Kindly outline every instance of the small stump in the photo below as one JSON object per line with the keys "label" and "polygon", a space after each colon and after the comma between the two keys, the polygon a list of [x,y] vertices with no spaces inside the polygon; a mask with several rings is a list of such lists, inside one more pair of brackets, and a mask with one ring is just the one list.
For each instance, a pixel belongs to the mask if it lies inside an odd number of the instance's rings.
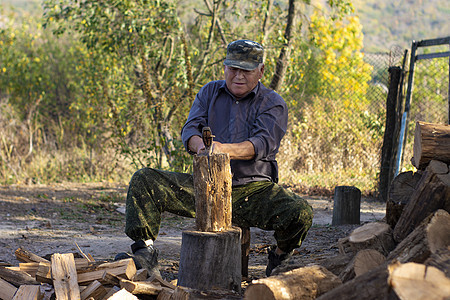
{"label": "small stump", "polygon": [[182,242],[178,280],[178,285],[193,288],[200,290],[223,289],[229,289],[240,293],[241,287],[241,251],[240,240],[241,230],[235,226],[223,232],[182,231]]}
{"label": "small stump", "polygon": [[336,186],[334,196],[334,201],[332,223],[333,226],[339,225],[350,224],[360,224],[360,212],[361,192],[358,188],[351,186]]}

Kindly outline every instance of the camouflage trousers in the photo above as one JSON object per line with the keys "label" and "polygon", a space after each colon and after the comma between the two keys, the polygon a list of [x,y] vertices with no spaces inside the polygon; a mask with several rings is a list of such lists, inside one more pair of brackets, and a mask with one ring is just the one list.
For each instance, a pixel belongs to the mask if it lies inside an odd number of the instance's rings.
{"label": "camouflage trousers", "polygon": [[[278,184],[266,181],[259,181],[240,186],[232,187],[232,224],[242,227],[256,227],[266,230],[274,230],[274,236],[280,249],[289,251],[300,246],[312,224],[313,213],[312,208],[307,201],[289,190],[282,187]],[[195,217],[195,202],[193,182],[193,176],[190,174],[171,172],[148,168],[144,168],[136,172],[132,177],[129,186],[126,203],[126,224],[125,231],[128,236],[135,241],[141,239],[146,240],[150,239],[155,240],[159,232],[161,220],[161,214],[165,211],[186,217]]]}

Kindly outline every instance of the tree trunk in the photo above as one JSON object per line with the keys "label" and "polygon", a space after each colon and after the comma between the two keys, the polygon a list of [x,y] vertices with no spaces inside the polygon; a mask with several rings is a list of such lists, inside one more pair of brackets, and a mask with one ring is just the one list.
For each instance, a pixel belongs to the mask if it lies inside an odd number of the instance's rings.
{"label": "tree trunk", "polygon": [[342,284],[338,277],[323,267],[319,266],[312,266],[310,267],[300,268],[278,275],[252,281],[252,283],[247,288],[244,296],[246,300],[262,300],[271,299],[275,300],[306,299],[313,299],[333,289]]}
{"label": "tree trunk", "polygon": [[413,165],[418,169],[424,169],[431,160],[438,160],[450,165],[450,125],[435,124],[422,122],[418,121],[416,124],[414,140],[414,146],[413,150],[414,152]]}
{"label": "tree trunk", "polygon": [[279,57],[276,64],[276,69],[269,87],[274,90],[279,90],[283,82],[285,74],[288,64],[290,56],[292,39],[295,32],[296,26],[296,18],[297,10],[296,6],[298,0],[289,0],[289,7],[288,12],[287,23],[284,36],[286,42],[281,49]]}

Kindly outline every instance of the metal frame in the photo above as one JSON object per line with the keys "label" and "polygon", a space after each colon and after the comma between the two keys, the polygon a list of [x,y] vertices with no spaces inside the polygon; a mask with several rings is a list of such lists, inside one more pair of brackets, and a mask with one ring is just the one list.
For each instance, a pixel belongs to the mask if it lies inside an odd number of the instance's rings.
{"label": "metal frame", "polygon": [[411,48],[410,65],[408,77],[408,82],[405,103],[405,109],[402,116],[400,135],[397,154],[397,158],[395,168],[395,176],[398,175],[403,157],[403,152],[406,139],[406,129],[408,122],[409,117],[410,105],[413,91],[414,73],[415,63],[417,60],[438,58],[445,57],[449,57],[449,82],[448,105],[448,124],[450,124],[450,51],[417,55],[416,54],[416,50],[420,47],[428,47],[442,45],[448,45],[450,48],[450,36],[447,37],[427,40],[417,41],[419,42],[413,41]]}

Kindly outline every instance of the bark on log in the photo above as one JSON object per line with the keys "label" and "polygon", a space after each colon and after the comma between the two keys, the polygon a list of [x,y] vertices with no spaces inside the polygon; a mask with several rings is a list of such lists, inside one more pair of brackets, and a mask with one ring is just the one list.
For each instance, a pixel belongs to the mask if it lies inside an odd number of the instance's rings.
{"label": "bark on log", "polygon": [[418,169],[424,169],[431,160],[438,160],[450,165],[450,125],[437,124],[422,122],[418,121],[416,124],[414,140],[413,157],[413,165]]}
{"label": "bark on log", "polygon": [[317,298],[317,300],[334,300],[338,299],[353,300],[374,300],[387,299],[391,300],[398,299],[393,291],[391,291],[387,283],[389,272],[388,274],[387,263],[380,266],[351,280],[336,288]]}
{"label": "bark on log", "polygon": [[434,267],[415,263],[410,263],[402,264],[401,263],[389,265],[389,273],[390,273],[388,281],[390,285],[401,299],[416,300],[428,299],[433,300],[441,300],[450,299],[450,279],[446,277],[444,273]]}
{"label": "bark on log", "polygon": [[332,223],[333,226],[347,224],[360,224],[360,210],[361,192],[358,188],[351,186],[336,186],[334,196],[334,201]]}
{"label": "bark on log", "polygon": [[450,246],[447,246],[449,247],[439,249],[434,253],[425,261],[425,265],[435,267],[439,269],[443,272],[444,272],[446,276],[450,278]]}
{"label": "bark on log", "polygon": [[411,196],[410,200],[406,205],[394,229],[393,234],[395,241],[399,242],[405,238],[409,234],[429,215],[435,211],[442,208],[449,209],[450,203],[450,174],[434,174],[432,166],[428,166],[417,185],[415,190]]}
{"label": "bark on log", "polygon": [[401,242],[397,246],[394,250],[390,252],[387,258],[387,261],[396,260],[402,263],[411,262],[423,263],[435,249],[446,247],[450,245],[450,232],[449,227],[450,217],[449,213],[444,210],[439,210],[429,216],[410,234]]}
{"label": "bark on log", "polygon": [[313,299],[333,289],[342,284],[342,283],[338,277],[323,267],[319,266],[312,266],[310,267],[300,268],[278,275],[252,281],[252,282],[246,289],[244,297],[248,300],[259,300],[272,299],[277,300],[286,299]]}
{"label": "bark on log", "polygon": [[231,205],[231,190],[232,186],[230,160],[228,154],[218,153],[213,153],[209,156],[201,155],[194,156],[193,165],[193,175],[196,205],[196,229],[199,231],[207,231],[216,232],[230,228],[232,216]]}
{"label": "bark on log", "polygon": [[410,172],[403,172],[397,175],[392,182],[389,190],[388,197],[386,204],[386,223],[390,225],[394,229],[406,205],[409,201],[414,190],[422,175],[418,172],[408,171]]}
{"label": "bark on log", "polygon": [[[337,276],[338,276],[354,258],[354,253],[344,253],[346,254],[341,254],[319,261],[315,263],[325,268]],[[309,266],[309,263],[300,262],[295,264],[283,264],[275,268],[272,272],[271,276],[277,275],[296,269],[304,267]]]}
{"label": "bark on log", "polygon": [[178,280],[178,285],[200,290],[209,290],[215,287],[223,289],[228,289],[240,292],[241,284],[241,250],[240,237],[241,233],[240,229],[235,226],[225,231],[219,232],[183,231]]}
{"label": "bark on log", "polygon": [[340,253],[343,254],[350,252],[356,253],[361,250],[368,249],[374,249],[378,251],[384,255],[386,255],[395,247],[395,243],[392,237],[392,230],[388,224],[380,222],[372,222],[364,225],[355,229],[349,236],[345,238],[339,239],[338,244]]}

